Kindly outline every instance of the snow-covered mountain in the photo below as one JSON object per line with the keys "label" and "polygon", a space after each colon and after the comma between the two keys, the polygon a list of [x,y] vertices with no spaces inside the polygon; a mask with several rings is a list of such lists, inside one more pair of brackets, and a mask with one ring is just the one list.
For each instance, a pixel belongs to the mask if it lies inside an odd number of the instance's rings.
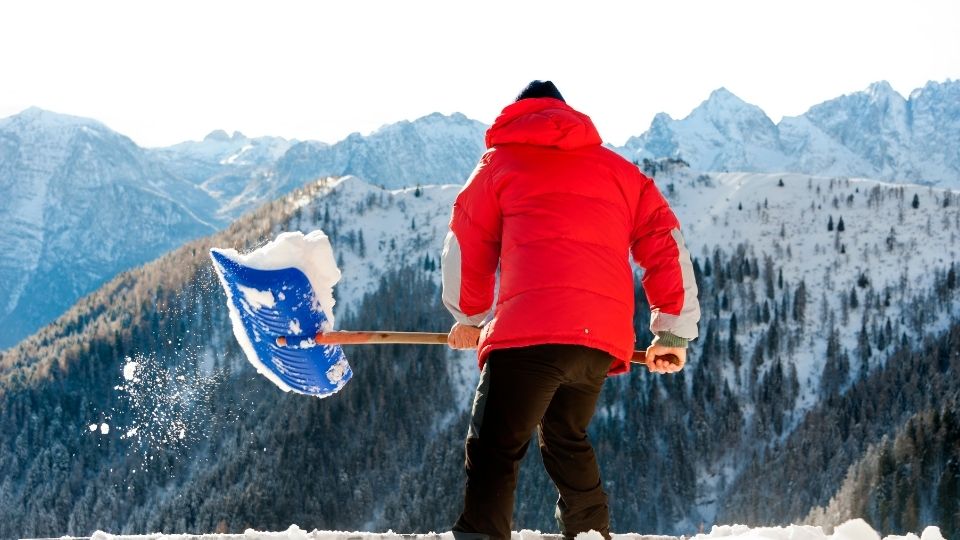
{"label": "snow-covered mountain", "polygon": [[[144,149],[96,121],[32,109],[0,121],[0,220],[9,224],[0,234],[0,250],[13,255],[0,262],[0,324],[0,349],[7,347],[56,317],[80,297],[119,272],[146,261],[186,241],[225,225],[242,213],[289,192],[316,177],[357,173],[373,183],[395,186],[464,181],[483,152],[484,125],[460,115],[433,114],[411,122],[406,121],[384,127],[369,136],[354,134],[334,145],[312,142],[300,143],[276,137],[249,138],[240,133],[211,132],[203,141],[191,141],[160,149]],[[39,300],[24,301],[24,293],[33,290],[55,291]]]}
{"label": "snow-covered mountain", "polygon": [[293,146],[276,164],[275,169],[269,178],[252,180],[241,195],[226,204],[226,209],[234,213],[239,209],[247,208],[291,190],[316,177],[354,175],[372,184],[390,188],[409,187],[426,184],[461,183],[467,178],[485,149],[484,134],[487,126],[458,113],[449,116],[436,113],[411,121],[403,121],[386,126],[367,136],[354,133],[336,144],[305,142]]}
{"label": "snow-covered mountain", "polygon": [[[389,190],[355,178],[316,180],[238,220],[228,230],[190,244],[103,287],[50,326],[0,357],[0,429],[15,443],[0,449],[0,536],[82,534],[98,529],[121,532],[280,529],[292,523],[325,530],[444,530],[455,517],[462,480],[462,436],[477,374],[475,359],[439,348],[359,347],[347,350],[355,377],[336,397],[320,400],[282,393],[253,372],[233,339],[223,297],[206,254],[209,246],[251,248],[285,230],[323,230],[329,235],[344,278],[335,290],[338,329],[444,330],[450,323],[438,296],[438,258],[456,185]],[[703,320],[686,369],[677,377],[654,377],[641,370],[609,380],[592,427],[617,530],[690,535],[703,523],[795,523],[838,493],[847,470],[876,443],[900,430],[904,417],[937,406],[960,389],[954,373],[960,356],[945,348],[959,337],[943,337],[960,320],[960,290],[956,278],[960,201],[944,189],[861,180],[791,175],[698,172],[668,166],[656,179],[681,217],[700,283]],[[914,503],[889,504],[880,511],[923,516],[923,521],[884,521],[868,507],[860,514],[888,534],[941,523],[943,502],[957,499],[931,475],[896,488],[925,494]],[[216,396],[208,401],[170,404],[158,399],[124,406],[116,388],[128,357],[153,361],[157,380],[186,396]],[[531,451],[520,478],[516,527],[550,530],[556,496]],[[169,407],[191,419],[183,439],[172,437]],[[640,344],[649,338],[643,305],[636,323]],[[164,382],[164,367],[185,370],[188,377]],[[828,426],[816,423],[826,413],[842,415]],[[936,474],[949,470],[946,460],[932,465]],[[38,409],[19,407],[17,399],[30,399]],[[6,382],[32,380],[24,390]],[[37,409],[61,412],[29,417]],[[219,379],[199,377],[223,369]],[[948,538],[956,528],[943,520]]]}
{"label": "snow-covered mountain", "polygon": [[132,141],[91,120],[31,109],[0,121],[0,223],[0,246],[4,254],[0,264],[0,348],[9,347],[64,311],[79,298],[119,272],[152,259],[185,241],[216,230],[205,218],[217,208],[216,201],[190,183],[172,175],[152,161]]}
{"label": "snow-covered mountain", "polygon": [[761,172],[795,172],[827,176],[834,175],[855,176],[960,188],[960,81],[941,82],[931,82],[904,99],[886,82],[873,83],[867,90],[840,97],[815,106],[799,117],[785,117],[776,125],[758,108],[743,101],[725,89],[719,89],[685,118],[676,120],[663,113],[656,116],[647,132],[631,139],[619,151],[633,160],[680,157],[697,170]]}
{"label": "snow-covered mountain", "polygon": [[234,219],[244,212],[291,191],[318,177],[354,175],[374,184],[392,188],[428,184],[461,182],[466,179],[485,149],[483,139],[487,126],[461,114],[445,115],[435,113],[418,119],[387,125],[366,136],[355,133],[334,144],[312,141],[299,142],[276,138],[249,139],[237,132],[231,136],[216,130],[200,142],[184,143],[153,151],[175,173],[196,183],[221,203],[217,216]]}
{"label": "snow-covered mountain", "polygon": [[[296,142],[277,137],[250,138],[239,132],[228,135],[224,130],[215,130],[207,135],[202,141],[188,141],[167,147],[147,150],[150,154],[158,158],[172,172],[180,177],[202,185],[232,170],[271,166]],[[219,199],[224,197],[224,192],[210,187],[206,189]]]}
{"label": "snow-covered mountain", "polygon": [[202,141],[188,141],[168,147],[148,150],[170,172],[194,183],[218,201],[221,208],[217,208],[217,216],[223,216],[222,207],[246,188],[248,183],[268,177],[273,166],[296,142],[277,137],[250,138],[237,131],[230,135],[220,129],[207,135]]}
{"label": "snow-covered mountain", "polygon": [[[22,252],[26,246],[37,247],[41,229],[58,229],[65,238],[92,238],[83,229],[61,230],[73,221],[61,218],[77,213],[108,216],[124,207],[109,197],[83,198],[84,189],[50,207],[63,209],[42,213],[53,176],[72,176],[96,183],[103,179],[156,196],[217,228],[245,212],[291,191],[314,178],[350,174],[389,188],[464,181],[482,153],[485,125],[460,115],[432,114],[416,120],[394,123],[366,136],[355,133],[335,144],[292,141],[274,137],[249,138],[239,133],[213,132],[204,139],[147,151],[93,121],[33,110],[0,121],[0,186],[6,196],[0,204],[0,216],[12,224],[0,238],[0,249]],[[676,121],[665,114],[656,115],[649,131],[617,150],[636,161],[662,156],[679,156],[701,171],[785,172],[895,180],[960,188],[960,81],[932,82],[903,99],[885,83],[815,106],[802,116],[785,118],[776,125],[758,107],[745,103],[726,89],[718,89],[686,118]],[[126,246],[116,257],[91,255],[99,250],[71,240],[66,244],[85,246],[71,253],[75,268],[88,268],[80,282],[97,282],[146,259],[136,255],[146,229],[164,227],[165,216],[144,212],[130,228],[119,222],[110,223],[111,236]],[[16,305],[39,263],[21,268],[22,261],[42,258],[35,250],[32,255],[7,263],[11,284],[0,291],[0,315],[22,309],[39,310],[25,326],[12,323],[5,328],[11,337],[0,341],[0,349],[61,312],[47,307]],[[197,235],[197,229],[175,227],[152,232],[148,258]],[[88,289],[81,285],[63,286],[63,279],[48,273],[30,286],[53,286],[65,294],[62,308]],[[86,149],[93,164],[84,165],[78,149]],[[125,194],[121,199],[128,205],[137,198]]]}

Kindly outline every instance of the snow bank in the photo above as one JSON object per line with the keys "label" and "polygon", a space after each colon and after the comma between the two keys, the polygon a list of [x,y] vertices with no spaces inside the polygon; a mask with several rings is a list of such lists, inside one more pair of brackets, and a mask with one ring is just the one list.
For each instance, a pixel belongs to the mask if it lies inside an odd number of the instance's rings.
{"label": "snow bank", "polygon": [[[752,528],[742,525],[734,525],[714,526],[709,534],[702,534],[694,536],[691,540],[725,539],[750,540],[881,540],[881,535],[862,519],[855,519],[846,522],[836,528],[832,535],[827,535],[820,526],[794,525],[786,527],[774,527]],[[914,533],[904,536],[890,535],[883,540],[945,540],[938,527],[931,526],[925,528],[919,539]]]}
{"label": "snow bank", "polygon": [[[451,532],[409,535],[390,532],[384,533],[325,531],[307,532],[292,524],[285,532],[262,532],[249,529],[241,534],[215,534],[193,535],[185,534],[113,535],[99,531],[92,535],[92,540],[191,540],[195,539],[212,540],[454,540]],[[793,525],[786,527],[751,528],[743,525],[714,526],[710,533],[696,535],[689,540],[729,539],[746,540],[881,540],[881,536],[862,519],[855,519],[840,525],[831,536],[817,526]],[[889,535],[883,540],[945,540],[938,527],[931,526],[925,528],[920,537],[913,534],[903,536]],[[512,533],[512,540],[557,540],[563,537],[556,534],[544,534],[537,531],[524,530]],[[613,534],[613,540],[678,540],[682,537],[643,535],[635,533]],[[603,537],[592,531],[577,536],[577,540],[599,540]],[[60,540],[69,540],[67,536]]]}

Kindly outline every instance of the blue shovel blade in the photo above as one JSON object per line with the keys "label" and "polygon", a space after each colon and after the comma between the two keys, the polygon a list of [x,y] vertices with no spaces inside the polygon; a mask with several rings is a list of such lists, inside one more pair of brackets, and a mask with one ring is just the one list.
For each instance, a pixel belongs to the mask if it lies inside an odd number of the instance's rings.
{"label": "blue shovel blade", "polygon": [[[282,389],[325,398],[341,389],[353,375],[340,345],[316,345],[311,338],[322,329],[327,320],[322,310],[315,306],[314,293],[307,276],[297,268],[263,270],[246,267],[215,249],[211,249],[211,256],[228,296],[235,335],[253,365]],[[288,346],[277,346],[278,336],[287,336]]]}

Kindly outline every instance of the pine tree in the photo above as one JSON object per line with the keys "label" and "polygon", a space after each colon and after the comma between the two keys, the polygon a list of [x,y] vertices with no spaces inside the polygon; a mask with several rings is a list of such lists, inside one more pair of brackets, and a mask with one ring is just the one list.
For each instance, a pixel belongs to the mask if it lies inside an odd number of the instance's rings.
{"label": "pine tree", "polygon": [[914,194],[911,204],[912,209],[918,209],[920,204],[918,194]]}
{"label": "pine tree", "polygon": [[727,351],[731,361],[737,370],[740,368],[741,362],[740,348],[737,342],[738,329],[736,313],[733,313],[730,318]]}
{"label": "pine tree", "polygon": [[792,313],[794,321],[798,321],[802,323],[805,319],[805,315],[807,300],[807,292],[805,282],[802,278],[794,293],[793,311]]}

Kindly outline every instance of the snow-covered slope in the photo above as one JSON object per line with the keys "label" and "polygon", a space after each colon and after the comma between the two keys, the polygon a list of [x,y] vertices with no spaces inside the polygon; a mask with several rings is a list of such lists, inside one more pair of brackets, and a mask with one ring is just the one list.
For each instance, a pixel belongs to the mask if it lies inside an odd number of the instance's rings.
{"label": "snow-covered slope", "polygon": [[216,179],[227,174],[242,172],[248,174],[251,169],[273,165],[297,141],[289,141],[280,137],[260,137],[251,139],[238,131],[229,136],[225,131],[217,130],[207,135],[202,141],[188,141],[163,148],[149,149],[149,153],[163,163],[165,167],[178,176],[204,186],[211,194],[219,199],[227,198],[237,194],[223,189],[217,189]]}
{"label": "snow-covered slope", "polygon": [[227,165],[265,165],[270,164],[280,158],[296,141],[291,141],[278,137],[270,137],[250,138],[239,132],[234,132],[231,136],[222,130],[215,130],[207,135],[202,141],[188,141],[171,146],[152,150],[157,154],[178,159],[192,159],[200,162]]}
{"label": "snow-covered slope", "polygon": [[247,208],[280,193],[289,191],[316,177],[351,175],[357,176],[373,184],[393,188],[442,183],[461,183],[467,178],[484,150],[484,134],[487,126],[458,113],[448,116],[435,113],[410,122],[404,121],[386,126],[366,137],[356,133],[333,145],[306,141],[294,146],[278,161],[272,177],[251,182],[241,195],[227,204],[228,209]]}
{"label": "snow-covered slope", "polygon": [[674,120],[664,113],[656,115],[648,132],[627,142],[626,148],[632,150],[634,158],[681,157],[701,170],[768,170],[777,168],[783,161],[777,127],[762,110],[743,101],[724,88],[713,91],[708,99],[681,121]]}
{"label": "snow-covered slope", "polygon": [[4,254],[0,263],[0,348],[7,347],[54,318],[81,297],[120,271],[149,260],[188,239],[211,233],[215,228],[202,216],[213,213],[217,203],[190,183],[177,178],[156,165],[134,143],[97,122],[33,109],[0,121],[0,223],[0,248]]}
{"label": "snow-covered slope", "polygon": [[[837,321],[845,348],[853,351],[858,330],[869,318],[861,311],[843,308],[853,290],[863,297],[868,286],[879,294],[890,291],[900,295],[933,287],[936,270],[943,270],[960,259],[960,199],[943,189],[908,184],[896,185],[869,179],[816,177],[800,174],[728,173],[701,174],[681,169],[661,180],[661,188],[675,193],[669,198],[684,227],[685,237],[693,255],[705,261],[716,247],[732,252],[741,243],[753,254],[772,257],[789,287],[805,284],[809,306],[807,318],[815,327],[826,328],[821,313],[851,313],[847,319]],[[824,368],[826,339],[811,342],[794,358],[804,390],[802,402],[808,407],[816,401],[817,381]],[[945,311],[926,323],[926,332],[943,328],[960,313]],[[895,301],[886,311],[886,316],[895,320],[905,316]],[[746,346],[755,336],[741,336]]]}
{"label": "snow-covered slope", "polygon": [[151,155],[155,157],[173,174],[197,184],[210,195],[222,203],[236,197],[250,181],[266,176],[266,171],[276,163],[296,142],[277,137],[250,138],[237,131],[230,135],[220,129],[207,135],[202,141],[188,141],[168,147],[148,150]]}
{"label": "snow-covered slope", "polygon": [[[770,258],[782,275],[783,287],[793,290],[803,281],[807,297],[806,322],[820,338],[803,344],[803,349],[784,359],[796,366],[801,386],[796,417],[816,404],[826,357],[826,314],[833,314],[844,348],[853,351],[861,325],[876,323],[878,315],[848,306],[851,291],[866,303],[866,295],[895,294],[895,301],[932,287],[938,274],[960,258],[960,198],[942,189],[913,185],[895,185],[868,179],[829,178],[795,174],[735,173],[701,174],[680,166],[657,178],[660,189],[666,193],[680,219],[690,252],[704,265],[718,248],[731,255],[741,244],[750,258]],[[427,257],[436,258],[446,230],[451,205],[460,186],[426,186],[418,197],[410,196],[416,189],[387,190],[351,177],[329,182],[329,196],[316,204],[349,209],[351,218],[343,224],[303,221],[304,231],[315,225],[336,236],[334,245],[344,275],[336,294],[349,306],[378,285],[378,277],[391,268]],[[924,322],[925,331],[941,330],[960,315],[956,309],[941,312]],[[909,319],[898,300],[883,308],[883,317],[897,322]],[[751,314],[762,298],[749,305],[746,297],[731,297],[729,310]],[[744,350],[750,351],[762,335],[750,330],[737,337]],[[731,387],[747,377],[727,372]]]}
{"label": "snow-covered slope", "polygon": [[846,175],[938,185],[955,188],[960,187],[960,81],[931,82],[904,99],[886,82],[874,83],[866,90],[837,98],[815,106],[799,117],[785,117],[777,126],[758,108],[743,101],[724,89],[719,89],[685,118],[676,121],[665,114],[658,115],[645,134],[630,139],[620,151],[632,160],[680,157],[697,170],[765,172],[798,172],[820,175]]}
{"label": "snow-covered slope", "polygon": [[[0,499],[9,521],[19,524],[22,501],[31,501],[33,517],[62,499],[63,485],[71,485],[60,526],[36,525],[31,534],[79,533],[112,527],[119,532],[198,530],[242,530],[249,524],[275,530],[292,522],[323,528],[354,527],[372,531],[447,527],[462,466],[462,423],[478,373],[473,358],[445,358],[441,347],[417,353],[410,348],[350,350],[358,375],[336,399],[301,402],[260,388],[261,378],[244,371],[219,298],[202,276],[207,245],[195,244],[114,282],[63,320],[4,356],[8,377],[36,362],[35,378],[79,341],[99,344],[50,376],[43,396],[69,391],[64,423],[85,433],[79,459],[65,463],[76,438],[71,429],[52,425],[43,439],[26,437],[31,424],[15,416],[3,428],[27,444],[25,463]],[[829,400],[819,391],[825,363],[825,335],[837,327],[853,364],[840,386],[861,375],[852,342],[861,326],[891,321],[893,342],[917,336],[957,317],[956,292],[924,311],[917,304],[953,261],[960,206],[941,189],[799,175],[701,174],[681,168],[661,172],[656,180],[676,208],[701,271],[705,325],[682,375],[668,379],[639,372],[609,379],[594,426],[612,504],[623,530],[689,534],[730,505],[745,462],[784,442],[806,413]],[[311,181],[304,189],[261,208],[215,238],[216,245],[249,249],[285,230],[323,229],[329,236],[344,277],[335,290],[337,322],[341,329],[384,328],[442,330],[448,323],[434,288],[417,285],[418,280],[439,280],[438,257],[457,184],[390,190],[353,178]],[[177,470],[177,479],[160,467],[145,469],[125,455],[129,443],[111,435],[129,432],[131,418],[116,407],[108,385],[121,374],[124,355],[161,356],[173,365],[228,365],[237,376],[216,392],[217,429],[196,428],[197,445],[162,462]],[[549,527],[555,493],[528,477],[521,482],[518,526]],[[781,367],[798,372],[798,396],[771,407],[771,396],[792,392],[792,378],[769,376]],[[806,440],[829,453],[852,444],[827,434]],[[806,322],[790,317],[802,279],[807,288]],[[877,373],[895,348],[874,346],[867,370]],[[88,373],[72,365],[99,369],[102,387],[76,382]],[[782,427],[763,429],[757,421],[765,408]],[[739,365],[727,357],[730,337],[744,351]],[[88,424],[109,419],[110,433],[88,432]],[[765,362],[751,364],[750,352],[763,342]],[[415,268],[399,281],[389,275],[400,267]],[[325,503],[351,501],[351,514]],[[818,471],[782,472],[795,481]],[[783,512],[767,519],[782,523],[796,521]],[[100,471],[92,475],[72,474],[70,466]],[[723,342],[722,352],[706,354],[711,342]],[[115,326],[136,339],[114,339]],[[72,404],[87,398],[100,400],[88,408]],[[773,297],[766,297],[763,283],[769,276]],[[805,490],[806,508],[819,502]],[[129,485],[136,485],[137,497],[125,498]],[[660,501],[655,510],[644,504],[654,496]],[[242,500],[244,514],[228,513]],[[741,331],[728,331],[734,314]],[[812,538],[799,528],[792,537]],[[770,340],[774,325],[782,339]],[[641,320],[639,341],[647,340]],[[849,300],[855,288],[859,307]],[[300,486],[299,477],[317,478]]]}
{"label": "snow-covered slope", "polygon": [[[780,442],[824,398],[824,388],[836,383],[840,388],[881,367],[892,349],[872,345],[869,361],[856,354],[863,329],[887,328],[888,342],[895,336],[937,334],[960,318],[960,307],[955,302],[936,309],[918,309],[915,301],[934,290],[952,264],[960,259],[960,199],[946,190],[916,185],[895,185],[868,179],[821,177],[797,174],[725,173],[702,174],[680,166],[656,177],[680,218],[688,245],[701,268],[708,268],[718,249],[744,264],[752,264],[757,277],[736,283],[727,268],[727,288],[704,300],[702,332],[711,324],[724,342],[735,341],[743,358],[738,364],[725,363],[721,369],[723,381],[744,405],[745,426],[753,425],[755,385],[777,364],[787,373],[796,372],[798,391],[783,419],[784,429],[769,440],[759,433],[747,436],[751,446]],[[304,218],[302,226],[317,226],[337,236],[333,243],[345,276],[336,293],[342,305],[350,305],[377,286],[379,277],[391,267],[437,256],[457,186],[427,186],[418,198],[410,195],[414,190],[384,190],[354,178],[330,182],[327,196],[314,202],[316,218]],[[730,460],[698,464],[697,509],[683,521],[686,527],[714,520],[726,486],[737,476],[740,450],[731,447]],[[777,348],[774,356],[758,367],[749,360],[753,350],[770,350],[770,314],[783,314],[777,330],[794,344]],[[849,366],[835,383],[824,381],[830,354],[848,355]],[[451,378],[460,382],[459,395],[466,404],[475,373],[461,368]],[[703,359],[706,337],[693,343],[692,369]],[[836,335],[840,352],[828,353],[830,335]],[[740,330],[731,337],[728,325],[735,314]],[[325,204],[333,208],[334,217],[324,224]],[[801,287],[805,299],[798,318],[797,300]],[[649,336],[641,331],[637,345],[642,347]],[[770,281],[770,298],[764,292],[764,281]],[[351,219],[341,219],[346,210]]]}

